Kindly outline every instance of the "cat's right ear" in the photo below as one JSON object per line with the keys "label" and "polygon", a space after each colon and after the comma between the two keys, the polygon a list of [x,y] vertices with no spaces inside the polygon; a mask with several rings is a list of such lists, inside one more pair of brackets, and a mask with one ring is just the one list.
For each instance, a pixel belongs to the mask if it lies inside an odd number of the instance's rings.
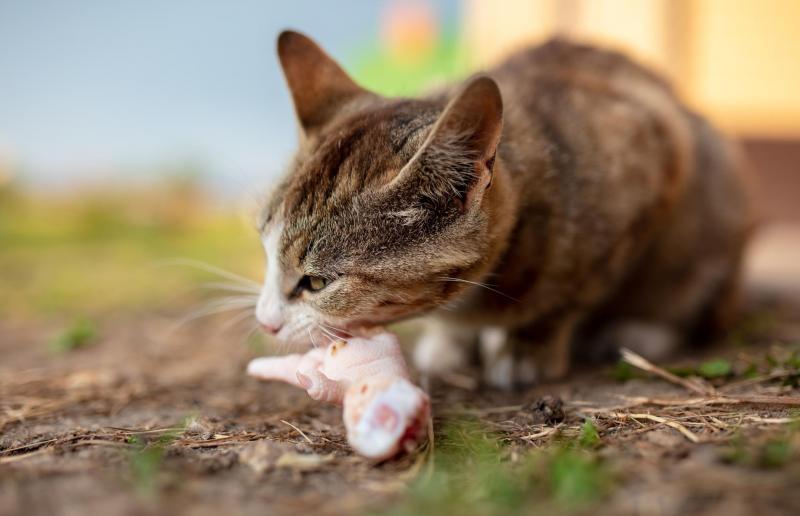
{"label": "cat's right ear", "polygon": [[305,134],[309,134],[325,125],[337,112],[343,104],[361,95],[370,95],[370,93],[357,85],[335,61],[311,39],[297,31],[285,30],[279,36],[277,42],[277,53],[293,100],[296,113],[301,127]]}
{"label": "cat's right ear", "polygon": [[495,81],[487,76],[477,76],[467,82],[460,92],[447,105],[416,154],[390,183],[390,188],[400,188],[405,184],[413,184],[416,189],[433,198],[449,198],[466,209],[482,199],[484,193],[491,184],[494,171],[495,157],[502,130],[503,120],[503,104],[500,90]]}

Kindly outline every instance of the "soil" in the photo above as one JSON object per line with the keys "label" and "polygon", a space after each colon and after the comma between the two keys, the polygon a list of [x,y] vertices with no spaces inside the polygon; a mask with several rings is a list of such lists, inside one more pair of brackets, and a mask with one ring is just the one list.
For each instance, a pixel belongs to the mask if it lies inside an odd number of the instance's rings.
{"label": "soil", "polygon": [[[141,314],[101,320],[98,342],[55,356],[45,345],[55,329],[44,324],[0,322],[0,514],[284,514],[295,513],[336,514],[382,510],[401,502],[435,456],[428,447],[377,465],[353,454],[345,441],[339,408],[313,402],[302,392],[284,385],[260,383],[243,374],[247,361],[258,354],[234,331],[220,331],[221,319],[210,318],[175,331],[173,315]],[[800,471],[795,430],[800,389],[786,379],[797,375],[779,364],[800,342],[800,310],[784,304],[770,306],[771,325],[746,331],[725,345],[687,352],[669,363],[694,366],[712,358],[725,358],[735,370],[721,379],[700,381],[701,390],[714,385],[716,395],[704,395],[649,373],[625,368],[625,380],[609,373],[610,366],[584,365],[562,382],[513,393],[491,391],[478,386],[467,373],[427,383],[433,399],[435,446],[448,422],[466,417],[478,422],[504,443],[503,460],[512,461],[526,452],[579,436],[587,418],[597,428],[599,441],[592,445],[614,479],[614,487],[592,504],[575,510],[603,514],[800,514]],[[765,363],[766,372],[744,375],[744,367]],[[773,442],[787,446],[767,455],[760,444]],[[741,446],[757,451],[741,461]],[[778,395],[789,402],[774,402]]]}

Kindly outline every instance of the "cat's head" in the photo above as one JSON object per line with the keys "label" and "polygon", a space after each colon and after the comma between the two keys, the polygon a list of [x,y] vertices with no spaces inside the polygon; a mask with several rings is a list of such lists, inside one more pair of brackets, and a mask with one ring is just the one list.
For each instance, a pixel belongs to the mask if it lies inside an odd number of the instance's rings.
{"label": "cat's head", "polygon": [[502,127],[502,100],[495,82],[487,77],[472,78],[455,96],[430,100],[388,99],[367,91],[353,82],[341,68],[309,38],[294,32],[283,32],[278,39],[278,54],[293,101],[301,132],[299,150],[282,182],[274,189],[261,214],[260,229],[267,257],[265,280],[256,313],[262,325],[281,340],[295,343],[323,337],[322,333],[383,324],[447,304],[485,270],[493,236],[493,196],[488,194],[494,173],[496,151]]}

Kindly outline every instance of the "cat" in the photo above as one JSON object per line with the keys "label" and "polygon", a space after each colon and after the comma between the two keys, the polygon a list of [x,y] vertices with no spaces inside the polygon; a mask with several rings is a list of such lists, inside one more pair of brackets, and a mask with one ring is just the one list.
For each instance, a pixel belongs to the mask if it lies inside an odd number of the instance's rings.
{"label": "cat", "polygon": [[286,174],[267,198],[260,213],[259,229],[267,255],[265,280],[255,313],[263,328],[283,342],[309,344],[424,314],[428,321],[413,356],[418,369],[435,375],[463,365],[479,342],[487,384],[504,388],[563,377],[568,371],[571,353],[590,354],[599,343],[669,349],[693,336],[699,328],[720,326],[735,312],[742,255],[752,223],[743,173],[736,150],[704,120],[684,106],[665,80],[621,54],[559,39],[520,51],[495,68],[420,98],[386,98],[362,88],[310,38],[289,30],[278,36],[277,51],[300,128],[299,148]]}

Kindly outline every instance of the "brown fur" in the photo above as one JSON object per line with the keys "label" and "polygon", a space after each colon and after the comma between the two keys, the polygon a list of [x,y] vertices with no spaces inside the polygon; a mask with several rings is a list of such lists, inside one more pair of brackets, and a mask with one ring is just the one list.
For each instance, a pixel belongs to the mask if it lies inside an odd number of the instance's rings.
{"label": "brown fur", "polygon": [[[309,303],[324,321],[342,326],[372,325],[430,312],[454,325],[506,328],[512,346],[537,355],[545,376],[558,376],[567,370],[567,345],[577,335],[600,334],[610,322],[632,320],[658,323],[685,335],[733,289],[750,220],[737,164],[727,144],[704,120],[687,110],[664,81],[620,54],[557,40],[516,54],[497,68],[461,86],[418,99],[388,99],[362,90],[309,39],[289,31],[279,39],[279,52],[301,125],[301,145],[289,171],[268,202],[262,218],[265,227],[280,219],[285,226],[280,245],[287,290],[305,273],[335,280],[321,292],[305,292],[292,302]],[[485,289],[468,282],[489,284]]]}

